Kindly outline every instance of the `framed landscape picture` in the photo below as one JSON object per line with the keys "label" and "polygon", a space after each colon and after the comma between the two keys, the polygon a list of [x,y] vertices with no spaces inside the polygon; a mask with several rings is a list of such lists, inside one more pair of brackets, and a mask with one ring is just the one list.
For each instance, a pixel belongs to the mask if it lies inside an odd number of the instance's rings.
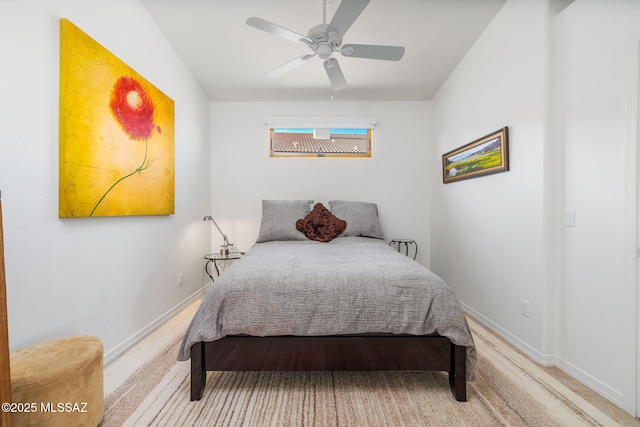
{"label": "framed landscape picture", "polygon": [[446,183],[497,173],[509,171],[508,140],[508,126],[501,129],[454,150],[442,155],[443,182]]}

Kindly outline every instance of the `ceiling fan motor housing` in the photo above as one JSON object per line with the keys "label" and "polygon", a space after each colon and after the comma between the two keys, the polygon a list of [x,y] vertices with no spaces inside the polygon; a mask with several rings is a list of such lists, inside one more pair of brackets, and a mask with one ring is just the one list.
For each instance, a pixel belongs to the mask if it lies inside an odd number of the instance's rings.
{"label": "ceiling fan motor housing", "polygon": [[328,24],[319,24],[310,29],[307,35],[308,38],[313,41],[313,45],[309,47],[315,50],[321,59],[325,59],[329,58],[335,49],[338,49],[342,42],[342,40],[337,33],[333,31],[327,32]]}
{"label": "ceiling fan motor housing", "polygon": [[320,24],[311,28],[308,33],[307,37],[316,43],[324,42],[328,41],[328,37],[326,31],[328,27],[328,24]]}

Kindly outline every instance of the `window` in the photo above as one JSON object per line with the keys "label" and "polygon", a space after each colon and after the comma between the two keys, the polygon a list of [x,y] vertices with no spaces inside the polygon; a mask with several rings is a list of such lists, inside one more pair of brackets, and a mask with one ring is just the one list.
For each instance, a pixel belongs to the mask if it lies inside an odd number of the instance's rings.
{"label": "window", "polygon": [[316,128],[294,127],[270,127],[270,147],[271,157],[371,157],[372,128]]}

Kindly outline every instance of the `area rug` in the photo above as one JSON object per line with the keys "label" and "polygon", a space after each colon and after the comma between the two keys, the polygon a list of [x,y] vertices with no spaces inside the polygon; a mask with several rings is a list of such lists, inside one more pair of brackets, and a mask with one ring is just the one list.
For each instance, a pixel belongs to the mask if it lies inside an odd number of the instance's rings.
{"label": "area rug", "polygon": [[449,388],[447,373],[424,372],[209,372],[202,401],[190,402],[189,363],[175,361],[181,337],[176,337],[172,342],[133,374],[123,385],[106,397],[103,427],[116,426],[448,426],[615,426],[614,421],[484,329],[469,320],[479,355],[475,381],[468,383],[467,402],[456,402]]}

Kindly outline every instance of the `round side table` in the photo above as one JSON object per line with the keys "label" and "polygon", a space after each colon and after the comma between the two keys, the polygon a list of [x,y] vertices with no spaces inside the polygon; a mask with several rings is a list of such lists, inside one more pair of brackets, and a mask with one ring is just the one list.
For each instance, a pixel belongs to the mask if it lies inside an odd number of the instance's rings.
{"label": "round side table", "polygon": [[208,267],[211,262],[214,266],[218,277],[220,276],[220,271],[217,262],[222,261],[238,260],[245,252],[229,252],[229,255],[223,255],[219,253],[215,253],[206,255],[204,257],[207,261],[205,265],[205,270],[213,282],[215,280],[210,272]]}
{"label": "round side table", "polygon": [[417,256],[417,250],[418,252],[417,244],[415,240],[407,239],[393,239],[388,245],[394,247],[400,252],[404,252],[405,256],[410,256],[410,253],[413,252],[413,259],[415,260]]}

